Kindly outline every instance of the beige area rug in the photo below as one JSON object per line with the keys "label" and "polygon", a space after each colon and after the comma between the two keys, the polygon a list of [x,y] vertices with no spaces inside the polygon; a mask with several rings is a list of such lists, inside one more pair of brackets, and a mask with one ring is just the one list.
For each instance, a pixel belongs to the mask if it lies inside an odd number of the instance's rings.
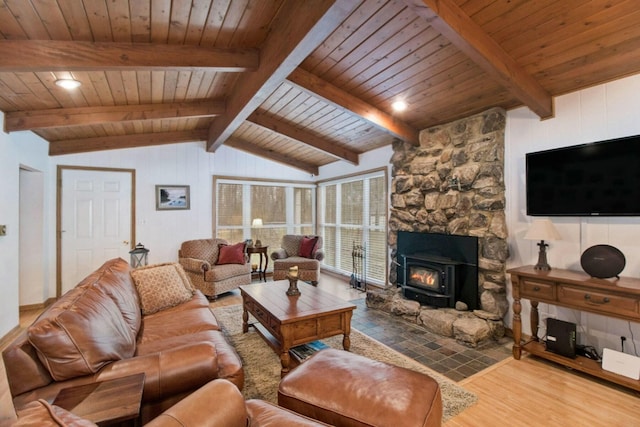
{"label": "beige area rug", "polygon": [[[256,332],[254,328],[250,328],[248,333],[242,334],[242,305],[233,305],[224,307],[214,308],[213,311],[230,343],[235,347],[244,364],[245,380],[243,394],[246,399],[256,398],[277,403],[277,389],[280,378],[280,359]],[[477,402],[477,396],[461,387],[445,377],[423,365],[352,328],[350,351],[370,358],[410,369],[427,374],[436,380],[440,385],[443,402],[443,422],[456,415]],[[321,340],[333,348],[342,349],[342,335]]]}

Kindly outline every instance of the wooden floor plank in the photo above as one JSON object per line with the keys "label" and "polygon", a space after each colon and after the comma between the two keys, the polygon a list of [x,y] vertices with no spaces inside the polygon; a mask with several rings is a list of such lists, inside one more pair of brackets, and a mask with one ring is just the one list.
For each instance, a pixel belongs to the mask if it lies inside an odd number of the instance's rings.
{"label": "wooden floor plank", "polygon": [[637,393],[534,357],[524,356],[521,360],[507,359],[459,383],[462,387],[477,394],[479,399],[477,404],[445,423],[443,427],[494,426],[529,426],[580,425],[592,427],[631,426],[640,426],[640,400]]}

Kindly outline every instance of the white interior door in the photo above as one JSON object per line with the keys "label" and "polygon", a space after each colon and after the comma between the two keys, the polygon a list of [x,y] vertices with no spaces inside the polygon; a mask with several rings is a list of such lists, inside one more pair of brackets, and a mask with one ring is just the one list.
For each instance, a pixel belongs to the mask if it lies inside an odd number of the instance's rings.
{"label": "white interior door", "polygon": [[61,293],[65,293],[90,273],[109,259],[120,257],[128,261],[131,244],[132,211],[131,206],[132,178],[130,172],[74,169],[62,169],[61,224]]}

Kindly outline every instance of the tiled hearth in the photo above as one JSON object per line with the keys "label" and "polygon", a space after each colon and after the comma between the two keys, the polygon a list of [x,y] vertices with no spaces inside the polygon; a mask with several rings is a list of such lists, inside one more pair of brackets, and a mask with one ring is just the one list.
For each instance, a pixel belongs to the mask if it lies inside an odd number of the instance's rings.
{"label": "tiled hearth", "polygon": [[375,309],[367,308],[364,298],[351,301],[357,306],[352,319],[352,327],[442,374],[455,381],[459,381],[472,375],[504,359],[511,356],[511,339],[505,338],[494,344],[486,344],[479,348],[471,348],[457,343],[454,339],[440,336],[427,331],[422,327],[406,322],[391,314]]}

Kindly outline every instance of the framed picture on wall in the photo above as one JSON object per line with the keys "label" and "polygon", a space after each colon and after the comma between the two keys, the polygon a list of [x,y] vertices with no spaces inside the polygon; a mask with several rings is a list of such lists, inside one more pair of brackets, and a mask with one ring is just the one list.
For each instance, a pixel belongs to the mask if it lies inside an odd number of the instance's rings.
{"label": "framed picture on wall", "polygon": [[156,185],[156,210],[190,210],[190,186],[186,185]]}

